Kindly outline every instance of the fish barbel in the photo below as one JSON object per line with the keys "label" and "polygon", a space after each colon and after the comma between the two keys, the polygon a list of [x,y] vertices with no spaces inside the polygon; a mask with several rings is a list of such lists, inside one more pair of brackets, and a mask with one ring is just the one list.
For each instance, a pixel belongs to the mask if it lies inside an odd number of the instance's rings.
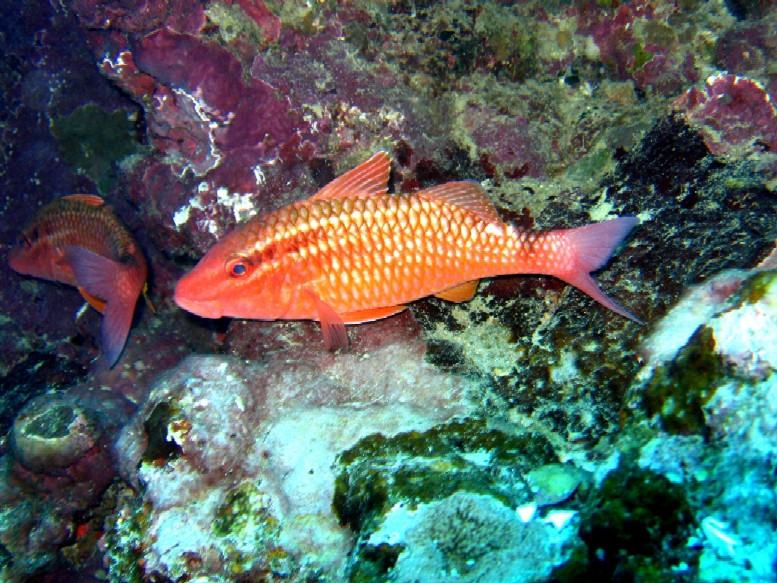
{"label": "fish barbel", "polygon": [[452,182],[410,194],[388,195],[390,159],[383,151],[335,180],[312,197],[248,221],[221,239],[177,285],[174,299],[180,307],[205,318],[230,317],[267,320],[319,320],[327,349],[347,347],[346,324],[356,324],[389,316],[403,310],[408,303],[431,294],[458,303],[472,298],[480,278],[512,274],[539,274],[555,276],[579,288],[601,304],[630,319],[639,320],[601,291],[589,273],[603,266],[638,221],[635,217],[623,217],[574,229],[545,232],[518,229],[503,222],[481,186],[473,182]]}

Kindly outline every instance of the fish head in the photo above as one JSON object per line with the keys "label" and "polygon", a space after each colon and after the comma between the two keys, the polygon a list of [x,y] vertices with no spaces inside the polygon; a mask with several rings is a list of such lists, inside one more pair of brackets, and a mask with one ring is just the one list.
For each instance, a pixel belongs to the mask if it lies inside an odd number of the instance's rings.
{"label": "fish head", "polygon": [[207,318],[234,317],[238,318],[272,320],[282,318],[287,311],[290,302],[289,291],[283,283],[285,279],[275,262],[263,260],[263,252],[255,250],[252,244],[241,244],[242,234],[239,230],[231,233],[210,249],[194,268],[179,281],[176,287],[174,299],[178,306],[196,315]]}

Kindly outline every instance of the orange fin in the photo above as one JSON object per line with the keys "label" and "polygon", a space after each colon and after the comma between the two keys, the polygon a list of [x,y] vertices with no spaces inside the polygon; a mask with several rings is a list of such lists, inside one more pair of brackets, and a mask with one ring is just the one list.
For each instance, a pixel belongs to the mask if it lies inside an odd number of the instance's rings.
{"label": "orange fin", "polygon": [[406,306],[399,305],[401,306],[392,306],[362,310],[346,313],[341,316],[345,324],[357,324],[385,318],[391,316],[404,310]]}
{"label": "orange fin", "polygon": [[321,325],[326,349],[332,351],[343,348],[347,348],[348,344],[348,339],[344,321],[342,317],[328,304],[321,299],[318,294],[310,290],[302,288],[303,290],[314,301],[317,317]]}
{"label": "orange fin", "polygon": [[107,298],[103,314],[100,336],[104,353],[110,367],[114,366],[122,352],[127,339],[133,318],[135,306],[140,292],[140,282],[136,293],[122,293],[116,286],[117,273],[121,268],[122,264],[80,247],[70,246],[64,248],[64,252],[80,286],[84,287],[91,296]]}
{"label": "orange fin", "polygon": [[415,193],[420,198],[432,201],[438,201],[464,209],[489,223],[503,223],[487,194],[478,183],[467,181],[450,182]]}
{"label": "orange fin", "polygon": [[103,315],[105,307],[106,303],[105,300],[100,299],[93,295],[89,293],[82,287],[78,286],[77,288],[80,293],[87,302],[95,309]]}
{"label": "orange fin", "polygon": [[101,206],[104,204],[104,200],[100,197],[96,195],[77,194],[75,195],[70,195],[62,197],[63,200],[66,200],[80,202],[87,204],[91,206]]}
{"label": "orange fin", "polygon": [[355,168],[337,178],[310,198],[315,199],[322,199],[348,197],[362,197],[388,194],[388,184],[390,172],[390,158],[384,150],[376,154]]}
{"label": "orange fin", "polygon": [[479,280],[472,280],[434,294],[438,298],[452,302],[459,303],[471,300],[474,296],[476,292]]}
{"label": "orange fin", "polygon": [[600,268],[607,263],[620,244],[639,221],[636,217],[624,216],[599,223],[595,223],[572,229],[554,232],[559,236],[564,237],[574,252],[574,258],[571,268],[564,272],[551,272],[551,274],[576,287],[609,309],[638,323],[644,323],[643,321],[604,293],[589,273]]}

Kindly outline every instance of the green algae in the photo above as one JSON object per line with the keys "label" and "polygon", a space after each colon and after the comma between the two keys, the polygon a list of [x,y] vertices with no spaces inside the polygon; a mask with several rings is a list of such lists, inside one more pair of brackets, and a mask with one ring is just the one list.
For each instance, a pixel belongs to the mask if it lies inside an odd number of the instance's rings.
{"label": "green algae", "polygon": [[705,422],[703,407],[714,393],[717,386],[725,379],[728,368],[720,355],[716,353],[712,329],[706,326],[700,328],[672,362],[658,368],[645,390],[644,397],[647,410],[650,415],[658,415],[663,429],[669,432],[678,434],[707,433],[708,429]]}
{"label": "green algae", "polygon": [[223,502],[217,510],[212,528],[215,535],[219,537],[234,536],[241,532],[252,532],[251,536],[259,540],[268,540],[277,535],[280,529],[278,520],[269,513],[265,503],[265,496],[253,483],[245,483],[227,493]]}
{"label": "green algae", "polygon": [[220,43],[227,47],[237,41],[242,41],[252,45],[261,47],[267,45],[267,36],[263,29],[238,5],[226,5],[218,3],[213,3],[205,11],[210,23],[216,27],[216,35]]}
{"label": "green algae", "polygon": [[647,63],[652,60],[655,54],[649,51],[642,46],[635,45],[632,50],[634,58],[634,63],[633,67],[634,71],[638,71]]}
{"label": "green algae", "polygon": [[626,461],[606,477],[598,491],[593,495],[581,512],[580,536],[588,547],[588,555],[578,552],[563,566],[555,571],[553,580],[564,581],[606,580],[657,581],[675,580],[672,567],[682,562],[694,569],[698,563],[698,549],[688,548],[687,541],[695,527],[692,509],[682,486],[671,483],[664,477],[651,471],[639,468],[634,462]]}
{"label": "green algae", "polygon": [[363,545],[359,550],[349,578],[350,583],[382,583],[389,580],[389,572],[395,565],[400,555],[405,549],[405,545],[391,545],[382,543],[378,545]]}
{"label": "green algae", "polygon": [[522,81],[535,74],[539,68],[537,57],[537,41],[531,19],[524,18],[510,7],[491,4],[483,4],[474,28],[476,34],[474,39],[477,48],[472,50],[477,55],[477,50],[484,51],[492,60],[490,66],[496,73],[514,81]]}
{"label": "green algae", "polygon": [[557,461],[553,447],[545,437],[535,433],[513,434],[491,427],[482,419],[467,419],[448,422],[422,432],[412,431],[389,437],[379,434],[368,436],[340,455],[337,461],[339,471],[336,479],[333,506],[341,523],[361,532],[373,530],[386,511],[399,501],[413,505],[447,497],[458,491],[466,491],[493,496],[507,505],[515,505],[528,496],[528,490],[516,490],[512,484],[494,478],[505,473],[513,475],[525,473],[536,466]]}
{"label": "green algae", "polygon": [[777,284],[777,272],[771,271],[765,271],[760,273],[757,273],[748,279],[742,288],[738,293],[744,303],[754,304],[760,301],[770,292],[773,285]]}
{"label": "green algae", "polygon": [[76,414],[71,407],[62,405],[48,409],[36,416],[32,421],[25,425],[24,432],[26,436],[47,439],[63,438],[68,436],[70,432],[70,426],[77,418]]}
{"label": "green algae", "polygon": [[107,496],[114,497],[117,502],[117,506],[123,506],[118,512],[108,515],[105,525],[104,543],[106,550],[105,554],[108,570],[108,579],[113,583],[142,583],[145,579],[141,561],[142,552],[147,544],[147,534],[150,523],[150,506],[146,504],[130,490],[128,486],[122,484],[112,486]]}
{"label": "green algae", "polygon": [[80,107],[69,114],[53,119],[51,129],[66,162],[71,169],[90,178],[95,184],[100,193],[106,193],[115,187],[118,180],[120,163],[127,158],[139,152],[140,148],[137,138],[136,122],[126,110],[120,109],[110,113],[96,105],[90,104]]}

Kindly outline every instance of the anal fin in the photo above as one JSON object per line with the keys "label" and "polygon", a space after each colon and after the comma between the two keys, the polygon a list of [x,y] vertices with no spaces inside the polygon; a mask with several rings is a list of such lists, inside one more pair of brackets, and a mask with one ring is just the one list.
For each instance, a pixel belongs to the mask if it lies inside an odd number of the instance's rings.
{"label": "anal fin", "polygon": [[82,286],[78,286],[77,288],[80,293],[87,302],[95,309],[103,315],[106,305],[106,301],[96,297],[85,290]]}
{"label": "anal fin", "polygon": [[471,300],[475,295],[479,281],[480,280],[472,280],[434,294],[438,298],[452,302],[459,303]]}
{"label": "anal fin", "polygon": [[345,324],[357,324],[385,318],[391,316],[404,310],[406,306],[398,305],[400,306],[391,306],[376,308],[362,310],[346,313],[341,316]]}

